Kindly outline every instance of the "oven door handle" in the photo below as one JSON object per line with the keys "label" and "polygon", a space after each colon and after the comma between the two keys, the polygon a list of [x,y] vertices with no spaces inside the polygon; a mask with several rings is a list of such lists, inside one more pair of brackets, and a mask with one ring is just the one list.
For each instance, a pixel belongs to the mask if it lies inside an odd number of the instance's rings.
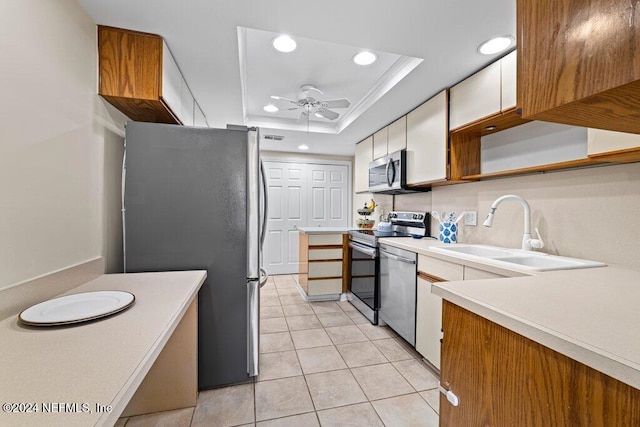
{"label": "oven door handle", "polygon": [[376,249],[374,248],[370,248],[366,246],[357,243],[351,242],[349,242],[349,247],[353,249],[363,253],[370,256],[373,260],[376,256]]}
{"label": "oven door handle", "polygon": [[380,254],[385,257],[402,262],[409,264],[416,264],[416,261],[411,259],[406,258],[392,254],[381,249],[380,250]]}

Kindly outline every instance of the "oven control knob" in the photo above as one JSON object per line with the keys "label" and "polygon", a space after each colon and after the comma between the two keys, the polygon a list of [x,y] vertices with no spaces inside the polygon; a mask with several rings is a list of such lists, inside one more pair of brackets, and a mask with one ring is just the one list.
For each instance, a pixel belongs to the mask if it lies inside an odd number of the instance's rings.
{"label": "oven control knob", "polygon": [[414,220],[418,219],[418,215],[417,214],[413,214],[413,218]]}
{"label": "oven control knob", "polygon": [[423,214],[419,214],[418,217],[419,220],[421,220],[425,217],[424,216]]}

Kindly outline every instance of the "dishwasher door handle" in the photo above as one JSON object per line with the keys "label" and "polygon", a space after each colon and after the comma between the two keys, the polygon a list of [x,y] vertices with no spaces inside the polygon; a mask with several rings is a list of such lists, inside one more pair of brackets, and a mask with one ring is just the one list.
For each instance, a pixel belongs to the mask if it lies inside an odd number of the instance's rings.
{"label": "dishwasher door handle", "polygon": [[409,264],[416,264],[416,261],[410,259],[395,255],[385,251],[382,249],[380,249],[380,255],[388,258],[402,262]]}
{"label": "dishwasher door handle", "polygon": [[349,247],[357,251],[365,254],[374,259],[376,255],[376,249],[374,248],[370,248],[360,244],[352,242],[349,242]]}

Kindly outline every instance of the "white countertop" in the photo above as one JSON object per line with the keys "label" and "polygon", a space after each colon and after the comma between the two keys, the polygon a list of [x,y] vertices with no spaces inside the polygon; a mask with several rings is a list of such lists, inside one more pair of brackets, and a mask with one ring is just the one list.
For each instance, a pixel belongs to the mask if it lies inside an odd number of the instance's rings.
{"label": "white countertop", "polygon": [[[133,293],[136,298],[134,305],[121,313],[99,320],[73,326],[48,328],[23,326],[17,322],[17,314],[0,321],[0,403],[34,403],[39,404],[50,402],[88,404],[93,413],[42,413],[42,407],[35,413],[0,413],[0,425],[65,426],[112,425],[123,411],[197,294],[206,276],[206,271],[188,271],[184,272],[139,273],[104,275],[70,290],[67,294],[99,290],[121,290]],[[110,405],[114,408],[109,413],[96,413],[95,404]]]}
{"label": "white countertop", "polygon": [[[432,286],[432,292],[453,303],[634,387],[640,389],[640,295],[640,270],[614,266],[536,273],[521,277],[437,283]],[[384,238],[380,242],[433,257],[506,275],[508,271],[479,263],[430,251],[430,247],[443,244],[434,239]],[[520,273],[516,267],[513,275]]]}
{"label": "white countertop", "polygon": [[345,234],[352,230],[357,230],[357,227],[297,227],[297,231],[307,234]]}

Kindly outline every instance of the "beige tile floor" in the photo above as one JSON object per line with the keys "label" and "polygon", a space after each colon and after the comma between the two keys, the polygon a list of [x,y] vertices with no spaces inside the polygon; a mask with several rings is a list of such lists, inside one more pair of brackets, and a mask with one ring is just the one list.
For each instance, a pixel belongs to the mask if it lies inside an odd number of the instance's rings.
{"label": "beige tile floor", "polygon": [[418,354],[389,328],[373,326],[349,302],[330,302],[306,303],[297,293],[295,275],[272,276],[261,292],[260,375],[254,383],[231,386],[200,392],[196,408],[150,414],[119,420],[117,425],[130,427],[139,426],[289,426],[294,427],[317,426],[438,426],[438,380],[425,365]]}

